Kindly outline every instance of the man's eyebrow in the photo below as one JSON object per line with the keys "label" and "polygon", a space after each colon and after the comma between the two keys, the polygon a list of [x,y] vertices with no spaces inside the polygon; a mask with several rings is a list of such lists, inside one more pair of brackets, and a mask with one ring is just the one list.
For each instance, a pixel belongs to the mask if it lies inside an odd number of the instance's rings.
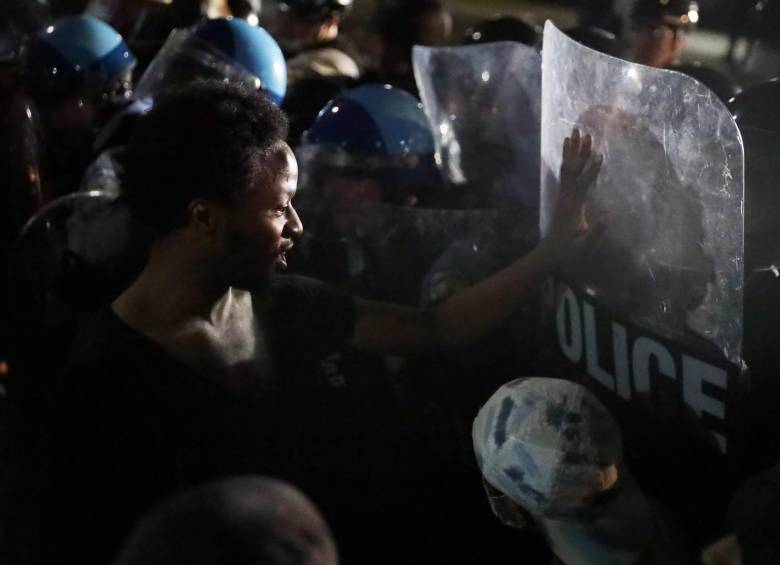
{"label": "man's eyebrow", "polygon": [[297,189],[293,187],[285,189],[284,189],[281,194],[282,194],[282,198],[291,199],[294,197],[297,192]]}

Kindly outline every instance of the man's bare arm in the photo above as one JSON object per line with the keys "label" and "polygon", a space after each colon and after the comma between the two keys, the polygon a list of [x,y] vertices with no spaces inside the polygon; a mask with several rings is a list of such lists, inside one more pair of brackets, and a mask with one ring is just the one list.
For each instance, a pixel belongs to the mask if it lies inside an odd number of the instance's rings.
{"label": "man's bare arm", "polygon": [[589,136],[581,137],[576,128],[564,144],[559,198],[548,235],[531,252],[504,269],[473,286],[454,295],[437,307],[425,310],[360,300],[357,304],[357,318],[351,345],[359,349],[388,354],[411,354],[458,348],[474,341],[508,318],[516,308],[572,251],[593,239],[601,230],[601,226],[589,226],[583,213],[584,197],[599,171],[600,159],[591,158],[591,140]]}

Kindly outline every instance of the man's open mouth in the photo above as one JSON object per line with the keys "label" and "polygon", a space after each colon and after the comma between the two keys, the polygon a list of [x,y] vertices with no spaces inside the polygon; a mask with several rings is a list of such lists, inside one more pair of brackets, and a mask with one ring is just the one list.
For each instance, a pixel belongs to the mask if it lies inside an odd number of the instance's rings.
{"label": "man's open mouth", "polygon": [[282,248],[279,252],[276,257],[276,265],[278,269],[284,270],[288,267],[287,258],[287,253],[292,249],[293,245],[289,245]]}

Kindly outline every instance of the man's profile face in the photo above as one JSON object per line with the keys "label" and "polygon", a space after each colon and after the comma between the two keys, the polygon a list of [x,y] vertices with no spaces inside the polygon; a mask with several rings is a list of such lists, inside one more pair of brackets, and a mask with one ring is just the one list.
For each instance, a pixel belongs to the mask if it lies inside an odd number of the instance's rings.
{"label": "man's profile face", "polygon": [[225,258],[231,285],[250,290],[258,287],[276,268],[285,269],[287,265],[286,252],[292,248],[294,240],[303,232],[302,224],[292,204],[298,181],[298,166],[292,151],[286,143],[280,142],[269,157],[263,160],[263,165],[252,173],[251,186],[248,190],[236,193],[231,198],[227,207],[224,241]]}

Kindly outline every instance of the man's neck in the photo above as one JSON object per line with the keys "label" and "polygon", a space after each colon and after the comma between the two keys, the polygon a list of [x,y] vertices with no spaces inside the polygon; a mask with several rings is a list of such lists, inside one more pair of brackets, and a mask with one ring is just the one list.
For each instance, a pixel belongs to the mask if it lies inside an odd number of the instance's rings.
{"label": "man's neck", "polygon": [[208,320],[215,306],[229,289],[229,285],[217,278],[221,271],[202,257],[184,247],[163,243],[154,245],[147,263],[139,278],[113,302],[112,309],[124,321],[142,333],[154,337],[174,332],[184,324],[193,320]]}

